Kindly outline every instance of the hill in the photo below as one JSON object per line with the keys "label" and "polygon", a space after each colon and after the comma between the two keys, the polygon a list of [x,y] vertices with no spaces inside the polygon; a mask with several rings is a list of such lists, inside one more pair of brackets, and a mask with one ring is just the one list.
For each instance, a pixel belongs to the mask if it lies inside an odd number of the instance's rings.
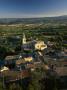
{"label": "hill", "polygon": [[67,23],[67,15],[62,16],[52,17],[48,17],[34,18],[0,18],[0,24],[20,24],[20,23],[24,24],[28,24],[41,23],[55,23],[53,22],[57,23],[55,22],[60,23]]}

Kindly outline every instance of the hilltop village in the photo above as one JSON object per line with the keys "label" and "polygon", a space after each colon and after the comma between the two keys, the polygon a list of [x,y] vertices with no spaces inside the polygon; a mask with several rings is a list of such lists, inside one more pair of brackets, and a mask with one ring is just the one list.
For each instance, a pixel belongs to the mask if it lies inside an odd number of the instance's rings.
{"label": "hilltop village", "polygon": [[[57,22],[59,21],[55,20],[57,21],[51,20],[53,21],[47,22],[48,23],[43,22],[39,19],[37,19],[41,21],[39,24],[38,22],[34,23],[29,23],[11,24],[0,24],[0,90],[36,90],[62,90],[67,89],[67,24],[64,19],[63,23],[62,21]],[[35,21],[37,20],[32,19]]]}
{"label": "hilltop village", "polygon": [[0,90],[67,90],[67,0],[0,0]]}
{"label": "hilltop village", "polygon": [[[46,42],[42,40],[37,39],[33,39],[32,36],[30,40],[27,40],[25,33],[23,33],[23,36],[21,42],[21,48],[20,52],[17,53],[19,54],[15,54],[7,55],[4,60],[1,60],[0,71],[0,78],[2,82],[3,85],[2,85],[5,90],[12,88],[11,90],[13,90],[13,88],[14,88],[18,90],[22,90],[21,88],[23,88],[23,90],[29,90],[27,89],[32,90],[33,87],[36,90],[38,90],[39,87],[39,90],[41,90],[41,88],[46,89],[44,90],[49,90],[50,87],[52,89],[50,90],[54,90],[54,88],[56,88],[59,90],[59,89],[61,86],[61,84],[63,89],[67,84],[66,85],[67,80],[64,84],[64,80],[62,83],[61,80],[66,77],[67,73],[67,63],[66,59],[67,55],[67,51],[66,49],[60,50],[62,51],[58,50],[54,50],[53,47],[53,46],[55,43],[48,41]],[[15,36],[14,38],[20,38],[19,36]],[[56,84],[59,83],[58,85]],[[51,78],[52,76],[52,80]],[[35,85],[36,83],[36,87]],[[54,87],[53,86],[54,83]],[[44,86],[45,84],[45,88]],[[52,88],[51,86],[52,84]],[[14,42],[15,44],[15,41]]]}

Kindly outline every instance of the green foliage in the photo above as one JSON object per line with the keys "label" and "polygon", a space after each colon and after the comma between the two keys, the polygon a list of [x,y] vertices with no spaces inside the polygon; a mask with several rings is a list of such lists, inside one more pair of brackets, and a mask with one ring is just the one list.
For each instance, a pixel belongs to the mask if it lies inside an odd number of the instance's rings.
{"label": "green foliage", "polygon": [[0,83],[0,90],[3,90],[3,84],[1,80]]}

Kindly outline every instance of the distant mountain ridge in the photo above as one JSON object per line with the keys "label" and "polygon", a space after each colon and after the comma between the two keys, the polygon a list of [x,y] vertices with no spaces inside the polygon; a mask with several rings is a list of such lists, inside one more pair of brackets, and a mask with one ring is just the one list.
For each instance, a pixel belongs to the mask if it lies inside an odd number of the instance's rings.
{"label": "distant mountain ridge", "polygon": [[27,24],[32,23],[30,24],[38,23],[42,23],[55,22],[53,21],[57,22],[61,22],[59,21],[63,22],[67,22],[67,15],[62,16],[52,17],[47,17],[33,18],[0,18],[0,24],[18,24],[22,23],[23,24]]}

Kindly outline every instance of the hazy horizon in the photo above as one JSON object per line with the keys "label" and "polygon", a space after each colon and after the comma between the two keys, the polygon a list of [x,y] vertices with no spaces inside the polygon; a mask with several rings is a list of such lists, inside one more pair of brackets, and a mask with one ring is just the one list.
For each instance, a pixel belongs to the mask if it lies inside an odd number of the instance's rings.
{"label": "hazy horizon", "polygon": [[0,19],[8,19],[17,18],[21,19],[20,18],[26,19],[24,18],[50,18],[48,17],[52,18],[50,17],[56,17],[67,16],[67,15],[56,15],[52,16],[37,16],[25,17],[0,17]]}

